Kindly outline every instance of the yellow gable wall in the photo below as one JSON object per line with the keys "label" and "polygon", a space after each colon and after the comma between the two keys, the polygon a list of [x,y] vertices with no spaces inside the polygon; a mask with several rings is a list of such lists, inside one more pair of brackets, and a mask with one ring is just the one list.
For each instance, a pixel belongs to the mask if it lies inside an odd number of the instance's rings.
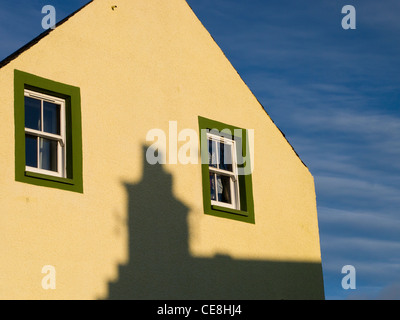
{"label": "yellow gable wall", "polygon": [[[96,0],[0,70],[0,117],[3,121],[0,127],[0,167],[4,169],[0,181],[0,244],[0,299],[91,299],[108,297],[108,281],[118,281],[118,264],[129,263],[129,232],[127,224],[128,195],[124,183],[134,184],[141,182],[143,167],[143,145],[150,145],[145,136],[150,129],[159,128],[168,133],[168,121],[177,121],[178,131],[187,128],[198,130],[198,115],[255,131],[253,186],[256,224],[251,224],[204,215],[203,209],[200,165],[186,165],[166,164],[163,169],[172,176],[172,194],[190,209],[187,217],[189,254],[194,257],[211,258],[217,255],[228,255],[233,261],[242,259],[258,261],[289,261],[321,264],[314,183],[311,175],[186,3],[182,0]],[[80,87],[82,103],[83,175],[84,193],[80,194],[15,182],[13,80],[15,69],[56,81]],[[43,265],[53,265],[57,270],[56,290],[42,290]],[[116,11],[111,9],[111,5],[117,5]]]}

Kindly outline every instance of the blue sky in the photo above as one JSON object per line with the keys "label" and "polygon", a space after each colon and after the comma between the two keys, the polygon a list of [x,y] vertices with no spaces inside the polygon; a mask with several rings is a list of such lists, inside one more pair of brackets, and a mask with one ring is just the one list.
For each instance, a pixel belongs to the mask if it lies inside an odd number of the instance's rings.
{"label": "blue sky", "polygon": [[[375,1],[307,0],[188,0],[189,4],[277,125],[284,133],[315,178],[326,299],[400,299],[400,66],[400,2],[396,0]],[[55,5],[58,21],[88,2],[83,0],[53,1],[3,0],[0,15],[0,60],[12,53],[43,31],[41,27],[41,8],[47,4]],[[343,265],[353,265],[356,269],[356,290],[344,290],[341,286]],[[341,26],[343,5],[353,5],[356,10],[356,30],[344,30]]]}

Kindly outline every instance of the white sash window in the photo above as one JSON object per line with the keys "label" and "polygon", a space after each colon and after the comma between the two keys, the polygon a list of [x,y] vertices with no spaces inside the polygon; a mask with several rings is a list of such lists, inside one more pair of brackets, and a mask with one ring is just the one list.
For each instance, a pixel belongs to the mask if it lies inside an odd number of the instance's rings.
{"label": "white sash window", "polygon": [[240,210],[239,183],[237,170],[236,149],[236,142],[232,139],[207,132],[208,149],[210,192],[211,190],[211,204],[232,209]]}
{"label": "white sash window", "polygon": [[25,170],[27,171],[60,177],[66,177],[66,147],[65,100],[45,94],[24,89],[24,96],[25,118],[25,161],[26,165]]}

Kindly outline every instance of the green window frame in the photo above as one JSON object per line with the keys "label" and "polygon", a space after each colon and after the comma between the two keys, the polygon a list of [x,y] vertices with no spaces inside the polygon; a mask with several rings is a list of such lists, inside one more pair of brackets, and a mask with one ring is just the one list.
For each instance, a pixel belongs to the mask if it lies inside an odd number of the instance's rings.
{"label": "green window frame", "polygon": [[[223,218],[231,219],[248,223],[255,224],[252,178],[252,171],[247,169],[249,169],[250,163],[243,162],[249,160],[250,154],[249,149],[248,134],[247,130],[220,122],[199,116],[198,119],[200,134],[201,166],[202,178],[203,205],[205,214],[211,215]],[[242,147],[236,147],[236,152],[237,166],[242,169],[241,172],[246,174],[238,174],[239,198],[239,210],[216,205],[211,200],[210,173],[208,149],[209,147],[207,137],[210,134],[216,133],[221,136],[224,136],[233,140]]]}
{"label": "green window frame", "polygon": [[[15,135],[15,181],[46,187],[54,188],[81,193],[83,193],[83,180],[82,173],[83,169],[82,150],[81,100],[80,88],[47,79],[28,73],[18,70],[14,70],[14,113]],[[24,94],[25,90],[28,90],[65,100],[65,112],[66,146],[65,154],[66,177],[58,177],[41,173],[26,171],[25,138],[25,111]]]}

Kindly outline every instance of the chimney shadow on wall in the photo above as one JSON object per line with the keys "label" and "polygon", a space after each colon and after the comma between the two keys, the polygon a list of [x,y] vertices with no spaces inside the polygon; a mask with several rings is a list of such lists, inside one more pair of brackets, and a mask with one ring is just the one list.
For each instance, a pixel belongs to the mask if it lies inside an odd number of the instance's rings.
{"label": "chimney shadow on wall", "polygon": [[240,260],[218,255],[212,258],[192,257],[189,250],[188,215],[190,208],[173,195],[173,176],[165,171],[162,165],[150,165],[145,158],[147,147],[143,146],[143,173],[141,181],[136,184],[125,183],[128,200],[127,222],[129,243],[129,256],[127,264],[119,266],[118,279],[114,282],[109,283],[109,300],[192,300],[229,299],[236,300],[275,299],[324,299],[322,268],[321,263],[313,263],[254,260]]}

